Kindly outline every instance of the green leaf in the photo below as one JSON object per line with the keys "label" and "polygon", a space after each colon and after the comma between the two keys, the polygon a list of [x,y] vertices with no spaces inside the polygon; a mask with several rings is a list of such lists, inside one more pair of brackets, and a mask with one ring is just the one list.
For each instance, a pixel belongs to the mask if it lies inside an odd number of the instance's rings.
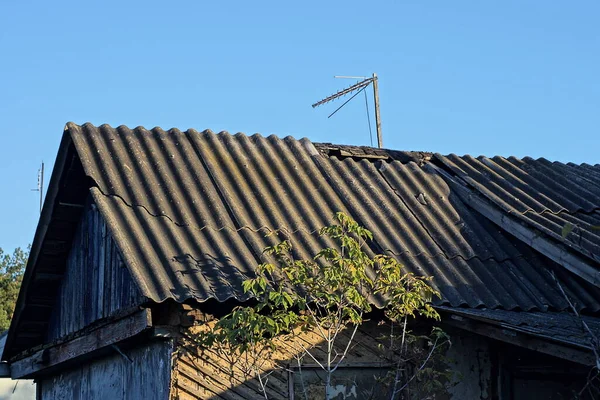
{"label": "green leaf", "polygon": [[562,238],[566,238],[567,237],[569,233],[571,233],[575,226],[572,224],[568,222],[563,226],[561,234]]}

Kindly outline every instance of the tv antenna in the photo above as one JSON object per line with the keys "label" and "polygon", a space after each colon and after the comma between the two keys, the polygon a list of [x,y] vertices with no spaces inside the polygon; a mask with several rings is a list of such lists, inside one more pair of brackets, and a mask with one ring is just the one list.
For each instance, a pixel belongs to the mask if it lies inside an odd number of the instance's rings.
{"label": "tv antenna", "polygon": [[314,108],[332,101],[349,94],[354,93],[354,94],[332,113],[327,117],[330,118],[355,97],[363,91],[365,94],[365,101],[367,109],[367,116],[369,123],[369,130],[371,130],[370,118],[368,108],[368,104],[366,92],[364,92],[367,87],[372,84],[373,88],[373,92],[375,113],[375,118],[378,148],[383,148],[381,129],[379,101],[378,86],[378,79],[376,73],[372,73],[372,77],[356,76],[335,76],[335,78],[350,79],[362,79],[362,80],[351,86],[338,92],[311,105]]}
{"label": "tv antenna", "polygon": [[41,214],[43,206],[43,200],[44,178],[44,163],[42,160],[41,167],[38,171],[37,187],[36,189],[32,189],[30,190],[39,192],[39,206],[40,214]]}

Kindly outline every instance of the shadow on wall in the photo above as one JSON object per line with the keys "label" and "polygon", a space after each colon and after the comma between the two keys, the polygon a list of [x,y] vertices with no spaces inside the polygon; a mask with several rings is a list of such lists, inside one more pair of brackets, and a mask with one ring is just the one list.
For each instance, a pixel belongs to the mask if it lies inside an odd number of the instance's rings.
{"label": "shadow on wall", "polygon": [[[257,366],[266,385],[269,399],[287,400],[324,399],[326,374],[317,363],[325,364],[327,358],[326,345],[318,334],[311,332],[303,332],[277,341],[277,350],[273,352],[267,350],[257,362],[242,355],[233,355],[215,344],[214,348],[199,351],[194,342],[183,342],[174,363],[172,382],[175,397],[181,399],[253,399],[264,398],[259,380],[254,378]],[[361,326],[353,339],[346,357],[332,377],[333,399],[375,400],[389,398],[390,382],[396,370],[396,365],[386,348],[389,341],[389,324],[377,324],[377,317]],[[424,360],[427,355],[426,343],[415,343],[409,354],[410,359]],[[351,332],[342,332],[335,346],[335,352],[340,355],[351,338]],[[435,368],[445,371],[448,366],[445,359],[436,357]],[[409,379],[413,375],[414,367],[405,362],[401,368]],[[314,358],[305,355],[298,366],[298,355],[303,353],[302,348],[308,348]],[[448,398],[445,385],[443,389],[435,390],[436,398]],[[425,385],[414,380],[407,390],[415,391]],[[202,330],[207,327],[193,327],[187,332],[186,337],[193,337],[196,330]],[[425,332],[432,328],[428,325],[413,328]]]}

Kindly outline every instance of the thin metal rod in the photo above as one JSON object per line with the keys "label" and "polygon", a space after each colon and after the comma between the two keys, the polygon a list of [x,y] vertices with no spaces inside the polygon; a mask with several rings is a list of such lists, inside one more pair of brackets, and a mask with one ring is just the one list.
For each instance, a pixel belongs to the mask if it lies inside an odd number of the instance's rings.
{"label": "thin metal rod", "polygon": [[383,148],[382,134],[381,130],[380,109],[379,104],[378,83],[378,79],[376,73],[373,73],[372,79],[373,83],[374,97],[375,117],[377,137],[378,147]]}
{"label": "thin metal rod", "polygon": [[334,76],[334,78],[345,79],[369,79],[369,77],[363,76]]}
{"label": "thin metal rod", "polygon": [[327,117],[330,118],[355,97],[362,92],[368,87],[368,86],[369,85],[365,86],[357,92],[351,97],[347,100],[339,107]]}
{"label": "thin metal rod", "polygon": [[44,180],[44,164],[43,160],[41,166],[41,170],[40,189],[40,215],[42,212],[43,204],[43,200]]}

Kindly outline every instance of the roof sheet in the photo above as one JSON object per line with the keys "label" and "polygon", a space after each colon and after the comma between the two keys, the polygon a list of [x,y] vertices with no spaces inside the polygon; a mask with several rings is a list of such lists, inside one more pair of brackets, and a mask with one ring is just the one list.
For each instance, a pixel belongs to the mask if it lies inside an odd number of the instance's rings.
{"label": "roof sheet", "polygon": [[[336,211],[347,212],[374,233],[376,241],[369,245],[372,252],[387,252],[399,258],[409,270],[434,276],[434,284],[442,293],[441,305],[531,310],[562,309],[568,307],[550,280],[548,268],[564,274],[555,264],[516,242],[464,204],[426,163],[430,156],[426,153],[367,151],[362,148],[314,144],[306,139],[235,135],[224,133],[152,129],[83,125],[68,124],[67,133],[71,136],[86,173],[95,183],[92,193],[144,295],[156,302],[167,300],[246,299],[238,284],[250,275],[262,256],[262,250],[276,238],[264,236],[269,231],[279,231],[294,240],[298,257],[311,257],[326,243],[315,234],[317,229],[328,224]],[[578,280],[569,278],[571,290],[581,307],[592,312],[600,310],[598,290]]]}
{"label": "roof sheet", "polygon": [[452,309],[445,309],[453,313],[481,320],[485,320],[499,324],[504,328],[508,328],[514,330],[580,347],[591,349],[592,345],[592,338],[588,331],[583,326],[582,321],[585,321],[587,325],[596,336],[600,336],[600,319],[596,317],[584,316],[580,317],[568,312],[532,312],[526,313],[501,310],[477,309],[464,309],[460,310]]}
{"label": "roof sheet", "polygon": [[[600,262],[600,165],[580,165],[551,162],[542,158],[537,160],[529,158],[520,159],[513,157],[506,158],[498,156],[494,158],[450,155],[446,156],[436,154],[434,158],[480,194],[492,202],[508,214],[515,216],[529,226],[569,246],[584,256],[596,262]],[[569,224],[574,228],[563,238],[563,228]]]}

